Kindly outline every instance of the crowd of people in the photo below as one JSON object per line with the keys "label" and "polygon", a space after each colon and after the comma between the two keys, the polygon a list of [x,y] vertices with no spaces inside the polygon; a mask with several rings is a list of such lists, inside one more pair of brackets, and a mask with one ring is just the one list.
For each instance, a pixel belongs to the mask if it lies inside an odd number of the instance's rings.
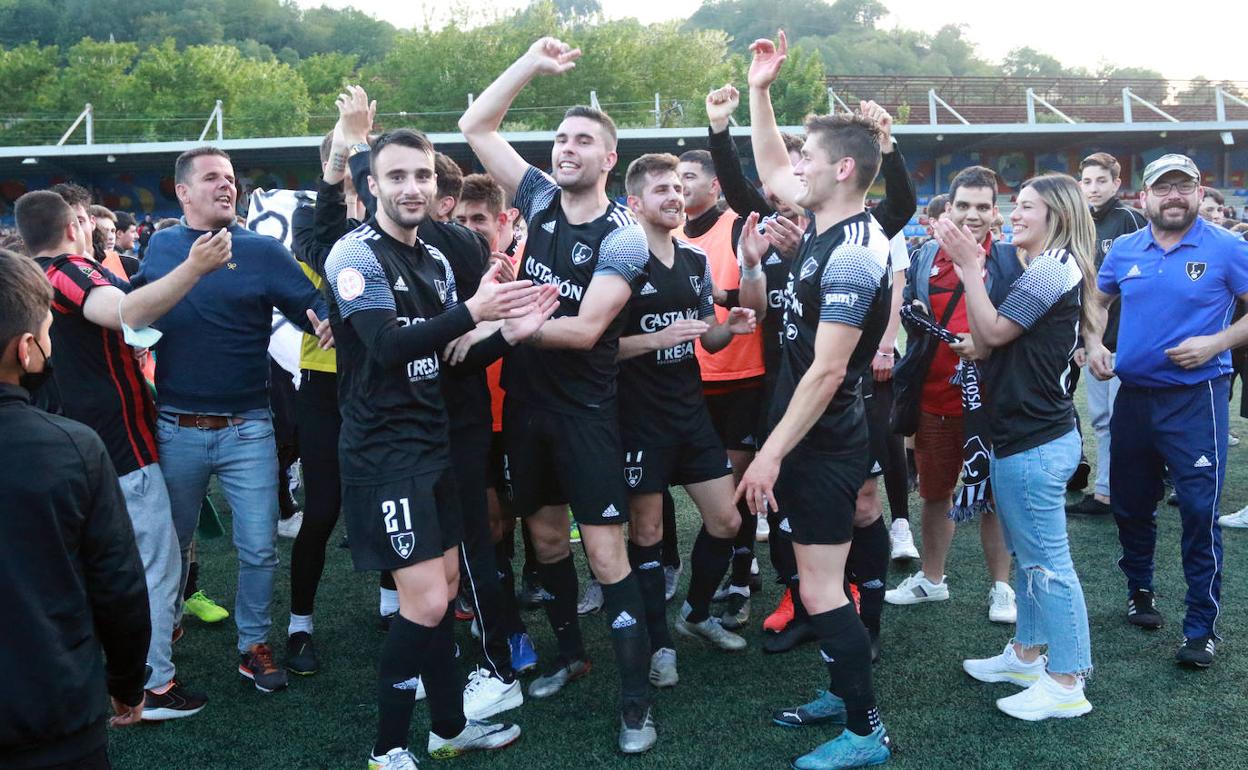
{"label": "crowd of people", "polygon": [[[105,727],[195,716],[208,700],[178,675],[173,652],[185,612],[215,623],[230,615],[197,586],[196,529],[218,520],[207,495],[212,478],[226,500],[237,559],[237,672],[266,694],[343,651],[317,649],[314,610],[330,538],[341,515],[355,569],[379,574],[378,620],[387,634],[378,661],[376,733],[366,762],[370,770],[414,769],[409,733],[416,701],[429,703],[428,755],[439,759],[512,745],[522,728],[498,717],[532,699],[552,698],[592,672],[580,617],[603,613],[619,678],[617,746],[626,755],[650,750],[659,739],[658,691],[679,686],[676,635],[726,653],[743,650],[761,575],[754,544],[765,541],[782,599],[763,619],[764,652],[782,654],[814,642],[830,682],[813,701],[773,711],[778,726],[844,725],[840,734],[792,762],[804,770],[884,764],[894,750],[872,686],[884,607],[948,600],[946,564],[957,523],[977,519],[989,579],[988,620],[1015,628],[999,655],[962,661],[969,677],[1021,687],[996,705],[1022,721],[1077,717],[1093,709],[1083,689],[1094,663],[1087,609],[1066,533],[1067,515],[1113,514],[1121,540],[1126,620],[1149,631],[1166,622],[1152,590],[1157,508],[1171,487],[1182,524],[1182,562],[1188,588],[1178,664],[1202,669],[1214,663],[1222,570],[1221,526],[1248,527],[1248,509],[1218,518],[1227,459],[1232,351],[1248,343],[1248,322],[1231,318],[1248,294],[1248,243],[1189,157],[1169,153],[1147,165],[1137,207],[1120,197],[1121,164],[1105,152],[1086,157],[1078,177],[1043,173],[1020,186],[1005,240],[994,171],[966,167],[925,210],[931,238],[912,249],[903,231],[918,204],[887,110],[866,101],[856,114],[810,117],[802,137],[778,130],[769,92],[788,57],[784,32],[754,44],[748,78],[751,145],[762,188],[747,180],[729,126],[741,96],[730,84],[707,96],[708,148],[639,157],[624,170],[622,201],[606,194],[617,160],[615,123],[599,108],[572,107],[556,128],[548,173],[528,164],[499,131],[514,100],[535,79],[573,69],[582,53],[551,37],[539,40],[475,99],[458,124],[486,174],[465,175],[418,130],[373,131],[376,104],[354,85],[337,98],[339,122],[323,142],[317,195],[294,211],[292,247],[240,225],[235,174],[227,153],[206,145],[181,154],[173,171],[183,216],[141,231],[133,216],[101,207],[72,182],[22,195],[0,254],[0,426],[4,430],[0,572],[22,588],[0,613],[17,634],[0,670],[14,697],[0,705],[0,765],[22,768],[109,768]],[[303,332],[298,389],[282,398],[268,348],[274,307]],[[284,656],[271,643],[278,535],[294,536]],[[683,486],[702,522],[683,561],[670,487]],[[540,602],[556,642],[539,656],[520,610]],[[1065,495],[1090,481],[1081,434],[1096,434],[1094,491],[1068,507]],[[455,619],[473,619],[472,671],[460,671]],[[303,466],[303,510],[292,503],[287,474],[296,455]],[[1083,371],[1091,425],[1079,425],[1072,395]],[[906,499],[917,476],[921,522],[917,548]],[[920,568],[888,589],[889,562],[914,560]],[[687,565],[688,585],[674,623],[666,611]],[[580,542],[591,574],[578,576],[571,545]],[[885,197],[866,200],[878,175]]]}

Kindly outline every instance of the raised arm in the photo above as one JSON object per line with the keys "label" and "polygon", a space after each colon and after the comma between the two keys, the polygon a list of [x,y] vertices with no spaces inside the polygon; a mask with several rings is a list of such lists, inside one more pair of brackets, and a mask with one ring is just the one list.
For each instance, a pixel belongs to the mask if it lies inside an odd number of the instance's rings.
{"label": "raised arm", "polygon": [[892,137],[893,118],[885,109],[873,101],[860,102],[860,113],[875,121],[881,132],[880,146],[882,155],[880,172],[884,182],[885,196],[872,210],[872,214],[890,239],[903,230],[917,209],[917,197],[913,182],[905,166],[905,162]]}
{"label": "raised arm", "polygon": [[739,93],[733,85],[726,85],[708,94],[706,103],[709,125],[708,145],[721,189],[730,208],[741,216],[745,216],[752,212],[758,212],[764,217],[775,212],[766,199],[747,178],[743,171],[737,147],[729,129],[729,119],[739,104]]}
{"label": "raised arm", "polygon": [[513,197],[529,165],[500,134],[499,130],[504,117],[516,97],[527,84],[540,74],[560,74],[573,68],[581,52],[552,37],[544,37],[537,41],[474,100],[459,121],[459,128],[491,177],[503,187],[509,198]]}
{"label": "raised arm", "polygon": [[769,90],[776,79],[787,56],[787,37],[782,29],[779,34],[778,46],[767,39],[756,40],[751,46],[753,58],[749,71],[751,131],[754,158],[761,180],[775,196],[784,201],[794,202],[800,194],[801,189],[776,123]]}

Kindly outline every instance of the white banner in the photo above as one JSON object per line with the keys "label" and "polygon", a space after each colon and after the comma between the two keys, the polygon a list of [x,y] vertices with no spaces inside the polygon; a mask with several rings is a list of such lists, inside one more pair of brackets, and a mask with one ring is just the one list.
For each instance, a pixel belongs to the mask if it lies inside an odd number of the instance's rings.
{"label": "white banner", "polygon": [[[250,196],[246,228],[255,232],[279,239],[290,251],[293,240],[292,225],[293,213],[301,202],[315,203],[316,195],[314,191],[278,190],[255,189]],[[302,330],[290,323],[280,311],[274,307],[272,317],[272,330],[268,353],[285,370],[290,374],[297,389],[299,381]]]}

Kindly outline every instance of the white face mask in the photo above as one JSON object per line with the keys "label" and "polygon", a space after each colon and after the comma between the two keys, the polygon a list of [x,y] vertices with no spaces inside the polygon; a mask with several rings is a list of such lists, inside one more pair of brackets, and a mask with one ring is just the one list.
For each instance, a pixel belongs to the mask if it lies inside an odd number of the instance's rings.
{"label": "white face mask", "polygon": [[119,319],[125,343],[133,347],[146,349],[154,347],[164,334],[153,327],[145,327],[137,330],[130,327],[125,323],[122,314],[121,305],[119,301],[118,306]]}

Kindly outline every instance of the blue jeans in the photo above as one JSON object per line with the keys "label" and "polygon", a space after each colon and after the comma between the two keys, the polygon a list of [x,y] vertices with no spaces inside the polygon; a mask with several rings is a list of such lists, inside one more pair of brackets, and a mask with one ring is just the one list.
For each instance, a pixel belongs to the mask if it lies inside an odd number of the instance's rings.
{"label": "blue jeans", "polygon": [[1087,674],[1092,668],[1087,612],[1081,585],[1071,559],[1064,506],[1066,484],[1080,457],[1080,436],[1073,429],[1065,435],[1040,446],[1002,458],[992,457],[990,476],[996,511],[1003,529],[1005,543],[1014,557],[1018,615],[1015,642],[1025,646],[1048,646],[1048,671],[1059,674]]}
{"label": "blue jeans", "polygon": [[271,602],[278,558],[275,545],[278,514],[276,443],[271,419],[248,419],[237,425],[213,431],[178,425],[175,413],[162,410],[157,422],[161,466],[167,484],[176,531],[183,558],[182,586],[186,581],[190,550],[210,476],[215,474],[232,512],[234,544],[238,552],[239,572],[234,614],[239,634],[238,649],[245,652],[250,645],[266,641],[271,621]]}

